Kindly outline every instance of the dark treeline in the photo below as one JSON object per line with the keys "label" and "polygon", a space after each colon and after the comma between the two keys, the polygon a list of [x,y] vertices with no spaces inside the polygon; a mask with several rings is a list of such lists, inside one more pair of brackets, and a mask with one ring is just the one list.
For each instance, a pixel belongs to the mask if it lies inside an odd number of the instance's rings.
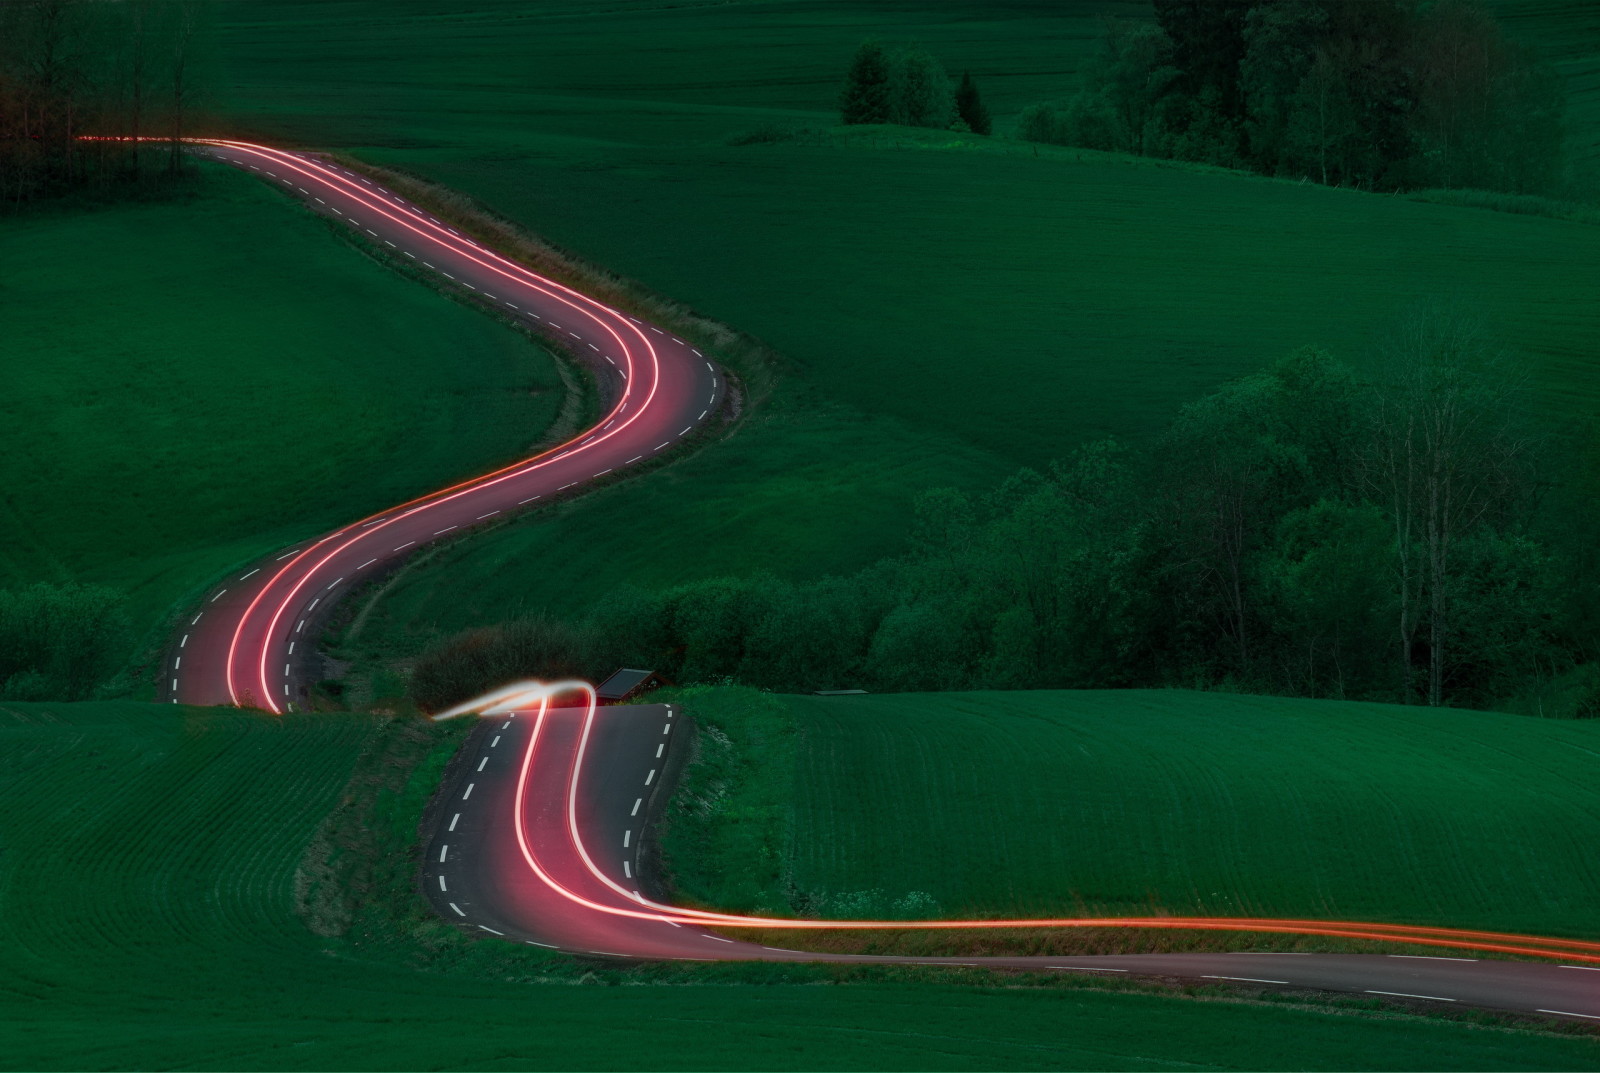
{"label": "dark treeline", "polygon": [[81,700],[90,698],[106,679],[116,671],[127,640],[129,626],[122,595],[114,590],[87,584],[54,585],[39,583],[15,590],[0,590],[0,700]]}
{"label": "dark treeline", "polygon": [[1382,357],[1383,383],[1368,383],[1318,349],[1305,349],[1185,407],[1160,442],[1144,453],[1096,442],[1043,472],[1024,470],[987,496],[935,490],[920,498],[911,548],[856,575],[799,583],[764,577],[710,579],[662,591],[618,589],[575,626],[545,621],[474,631],[425,655],[414,678],[417,702],[432,710],[517,677],[648,665],[681,683],[729,680],[782,691],[853,687],[898,691],[1004,688],[1192,687],[1380,701],[1488,706],[1559,678],[1587,683],[1566,714],[1600,715],[1592,665],[1600,604],[1592,508],[1567,460],[1583,455],[1553,434],[1538,434],[1523,420],[1518,387],[1481,333],[1459,315],[1419,314],[1393,337]]}
{"label": "dark treeline", "polygon": [[1031,140],[1195,161],[1377,190],[1471,187],[1516,193],[1550,193],[1560,180],[1564,92],[1557,74],[1507,37],[1479,0],[1154,0],[1154,22],[1111,21],[1080,93],[1065,102],[1033,105],[1021,117],[1019,134]]}
{"label": "dark treeline", "polygon": [[[196,42],[204,5],[197,0],[122,0],[113,3],[82,0],[15,0],[0,5],[0,198],[10,208],[38,199],[86,191],[101,195],[145,190],[180,172],[182,158],[177,142],[188,131],[198,89]],[[80,139],[84,136],[166,139],[167,145]]]}
{"label": "dark treeline", "polygon": [[965,72],[959,85],[953,84],[941,63],[923,48],[912,46],[890,49],[875,41],[867,41],[859,47],[848,70],[840,97],[840,121],[846,125],[894,123],[907,126],[968,131],[987,136],[991,131],[991,120],[970,72]]}

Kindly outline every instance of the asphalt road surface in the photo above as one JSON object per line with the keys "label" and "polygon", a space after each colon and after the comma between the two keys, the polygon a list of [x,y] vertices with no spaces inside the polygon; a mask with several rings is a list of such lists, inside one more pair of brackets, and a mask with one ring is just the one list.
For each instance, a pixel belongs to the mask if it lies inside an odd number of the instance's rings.
{"label": "asphalt road surface", "polygon": [[524,321],[591,364],[612,404],[596,426],[533,458],[385,511],[281,552],[228,578],[186,618],[166,658],[161,695],[178,703],[248,705],[279,713],[304,703],[310,684],[322,677],[321,662],[310,642],[320,618],[351,588],[427,544],[530,507],[594,479],[634,467],[671,448],[717,412],[725,393],[725,378],[699,351],[669,333],[532,272],[459,234],[406,200],[365,178],[314,156],[233,142],[196,144],[195,153],[249,170],[416,269]]}
{"label": "asphalt road surface", "polygon": [[1600,963],[1529,962],[1407,955],[1339,955],[1284,953],[1161,954],[1076,957],[923,958],[831,955],[754,945],[714,933],[691,911],[665,905],[654,896],[650,831],[691,732],[676,708],[657,706],[551,708],[483,718],[456,759],[426,823],[431,829],[422,879],[428,896],[442,916],[464,927],[538,946],[613,958],[880,962],[1159,976],[1280,989],[1306,989],[1363,994],[1415,1006],[1472,1006],[1600,1023]]}
{"label": "asphalt road surface", "polygon": [[[1365,993],[1410,1003],[1468,1005],[1600,1022],[1600,963],[1532,963],[1398,955],[1186,954],[1012,958],[884,958],[819,954],[759,946],[712,933],[706,922],[728,929],[730,918],[665,905],[652,889],[649,830],[684,738],[675,709],[648,707],[554,708],[486,720],[471,736],[433,811],[424,885],[444,918],[514,941],[606,957],[707,960],[872,961],[1169,976],[1263,986]],[[195,151],[255,173],[415,267],[529,324],[593,365],[611,406],[595,427],[546,452],[303,542],[228,579],[186,620],[167,658],[162,692],[175,703],[248,705],[282,713],[301,701],[322,668],[309,642],[318,621],[350,588],[424,546],[640,463],[672,447],[719,409],[725,379],[704,355],[654,324],[645,323],[504,259],[367,178],[310,155],[232,142],[208,142]]]}

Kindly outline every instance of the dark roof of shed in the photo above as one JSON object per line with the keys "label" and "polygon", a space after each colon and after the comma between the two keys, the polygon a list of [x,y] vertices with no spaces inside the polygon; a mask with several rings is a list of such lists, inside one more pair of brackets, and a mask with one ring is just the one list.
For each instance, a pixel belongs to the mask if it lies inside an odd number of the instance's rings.
{"label": "dark roof of shed", "polygon": [[654,670],[624,668],[616,671],[597,687],[597,692],[600,697],[607,699],[614,699],[624,697],[654,676]]}

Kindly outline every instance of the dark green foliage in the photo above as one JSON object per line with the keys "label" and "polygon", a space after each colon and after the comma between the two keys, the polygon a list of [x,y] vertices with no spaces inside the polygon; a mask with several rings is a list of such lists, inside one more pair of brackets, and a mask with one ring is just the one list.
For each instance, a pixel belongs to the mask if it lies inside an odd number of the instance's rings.
{"label": "dark green foliage", "polygon": [[765,575],[704,580],[659,591],[620,589],[591,612],[586,624],[615,662],[638,662],[685,682],[733,681],[788,692],[855,687],[884,691],[1203,685],[1316,697],[1485,705],[1591,657],[1580,626],[1591,612],[1552,583],[1584,561],[1584,540],[1534,511],[1533,493],[1542,481],[1576,479],[1553,470],[1537,438],[1524,431],[1518,399],[1472,325],[1453,314],[1427,313],[1408,320],[1385,347],[1385,381],[1365,384],[1324,352],[1306,347],[1185,407],[1151,451],[1131,455],[1108,442],[1091,443],[1045,472],[1023,470],[980,498],[947,488],[922,496],[909,549],[851,576],[798,583]]}
{"label": "dark green foliage", "polygon": [[102,586],[73,583],[58,585],[40,583],[14,590],[0,590],[0,698],[19,700],[83,700],[117,670],[125,649],[129,627],[122,593]]}
{"label": "dark green foliage", "polygon": [[962,79],[956,91],[955,106],[959,117],[970,132],[982,135],[989,135],[992,130],[992,120],[969,71],[963,73]]}
{"label": "dark green foliage", "polygon": [[866,41],[859,47],[852,61],[840,99],[841,122],[845,124],[877,124],[889,122],[891,106],[890,59],[883,46],[874,41]]}
{"label": "dark green foliage", "polygon": [[1154,24],[1109,23],[1099,55],[1077,97],[1065,104],[1036,106],[1025,114],[1019,132],[1029,139],[1236,166],[1370,189],[1472,187],[1522,193],[1551,189],[1560,178],[1565,100],[1560,79],[1525,48],[1512,44],[1479,0],[1452,0],[1424,6],[1389,0],[1156,0]]}
{"label": "dark green foliage", "polygon": [[525,679],[556,680],[597,673],[588,636],[566,624],[543,618],[529,618],[469,631],[449,639],[422,656],[415,665],[411,685],[412,696],[423,711],[435,712],[504,684]]}

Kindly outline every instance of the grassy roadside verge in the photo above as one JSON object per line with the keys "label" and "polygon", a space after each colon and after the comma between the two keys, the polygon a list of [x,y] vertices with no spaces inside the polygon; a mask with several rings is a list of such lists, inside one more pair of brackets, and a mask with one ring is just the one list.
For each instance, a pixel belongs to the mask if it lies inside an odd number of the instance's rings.
{"label": "grassy roadside verge", "polygon": [[[1583,937],[1590,866],[1585,846],[1599,806],[1584,773],[1587,754],[1600,751],[1600,727],[1503,715],[1166,691],[939,694],[838,698],[784,697],[724,688],[686,691],[680,700],[701,730],[700,750],[675,798],[663,843],[676,893],[687,901],[733,911],[882,919],[1164,915],[1266,916],[1388,921]],[[767,932],[760,942],[836,952],[978,955],[1244,949],[1367,952],[1402,948],[1363,941],[1246,933],[1064,929],[1008,932]]]}

